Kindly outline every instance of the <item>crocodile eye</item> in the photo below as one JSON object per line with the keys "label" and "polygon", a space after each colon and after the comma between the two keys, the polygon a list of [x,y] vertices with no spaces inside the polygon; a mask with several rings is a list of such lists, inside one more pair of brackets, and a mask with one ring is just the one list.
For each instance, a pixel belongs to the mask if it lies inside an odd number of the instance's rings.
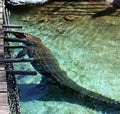
{"label": "crocodile eye", "polygon": [[36,43],[32,41],[31,42],[27,42],[26,45],[31,46],[36,46]]}
{"label": "crocodile eye", "polygon": [[35,42],[31,42],[31,45],[35,45]]}
{"label": "crocodile eye", "polygon": [[28,34],[24,34],[25,38],[29,37],[28,36]]}

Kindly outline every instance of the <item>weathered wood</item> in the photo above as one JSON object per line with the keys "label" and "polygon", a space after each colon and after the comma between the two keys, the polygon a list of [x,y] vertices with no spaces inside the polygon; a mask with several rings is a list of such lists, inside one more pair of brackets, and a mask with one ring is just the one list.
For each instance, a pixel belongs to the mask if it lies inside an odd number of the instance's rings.
{"label": "weathered wood", "polygon": [[7,82],[0,82],[0,93],[2,92],[4,92],[2,93],[7,92]]}
{"label": "weathered wood", "polygon": [[8,28],[22,28],[22,26],[18,25],[5,25],[4,23],[3,27]]}
{"label": "weathered wood", "polygon": [[14,49],[19,48],[26,48],[26,46],[16,46],[4,45],[4,48],[10,48]]}
{"label": "weathered wood", "polygon": [[0,45],[4,44],[4,41],[2,35],[1,36],[0,41]]}
{"label": "weathered wood", "polygon": [[1,109],[3,110],[0,110],[0,114],[10,114],[9,111],[5,110]]}
{"label": "weathered wood", "polygon": [[[2,59],[4,55],[4,47],[3,46],[0,46],[0,57]],[[2,42],[0,44],[2,44]],[[0,40],[1,41],[1,40]],[[2,58],[1,57],[2,57]]]}
{"label": "weathered wood", "polygon": [[[3,39],[4,35],[2,34],[0,34],[0,39]],[[1,21],[0,20],[0,22],[1,22]]]}
{"label": "weathered wood", "polygon": [[13,74],[26,75],[37,75],[37,72],[35,71],[27,71],[15,70],[6,70],[6,74]]}
{"label": "weathered wood", "polygon": [[16,46],[4,45],[4,48],[9,48],[13,49],[20,48],[26,48],[26,46]]}
{"label": "weathered wood", "polygon": [[[5,70],[5,64],[4,63],[0,63],[0,71],[1,69],[0,74],[0,114],[10,114],[8,103],[8,98],[7,89],[6,74],[4,70]],[[0,45],[4,45],[4,35],[2,31],[3,27],[3,4],[2,6],[3,3],[2,2],[4,1],[0,0]],[[4,58],[4,46],[0,46],[0,60],[3,60]]]}
{"label": "weathered wood", "polygon": [[2,32],[7,33],[13,33],[24,34],[23,32],[14,31],[10,30],[5,30]]}
{"label": "weathered wood", "polygon": [[2,47],[7,48],[11,48],[13,49],[16,48],[14,49],[19,48],[26,48],[28,47],[23,45],[17,46],[5,45],[0,45],[0,48],[4,48]]}
{"label": "weathered wood", "polygon": [[10,114],[9,110],[9,106],[7,105],[3,106],[0,106],[0,114]]}
{"label": "weathered wood", "polygon": [[[0,104],[0,109],[5,110],[9,110],[9,109],[8,105],[1,106]],[[0,112],[0,114],[1,114],[1,113]]]}
{"label": "weathered wood", "polygon": [[0,25],[0,29],[2,29],[3,25],[1,23]]}
{"label": "weathered wood", "polygon": [[8,63],[19,62],[33,62],[35,60],[32,58],[25,58],[27,59],[23,58],[18,58],[20,59],[16,58],[18,59],[8,59],[0,60],[0,64],[2,62]]}
{"label": "weathered wood", "polygon": [[2,82],[6,82],[6,74],[4,70],[0,70],[0,84]]}
{"label": "weathered wood", "polygon": [[3,16],[1,12],[0,14],[0,19],[2,19],[2,15]]}
{"label": "weathered wood", "polygon": [[2,105],[3,106],[8,105],[8,97],[7,99],[8,94],[6,93],[0,93],[0,107]]}
{"label": "weathered wood", "polygon": [[[0,63],[0,70],[4,70],[5,69],[4,66],[4,62],[2,63]],[[1,60],[1,59],[0,58],[0,60]]]}
{"label": "weathered wood", "polygon": [[27,41],[24,39],[12,38],[4,38],[4,41],[9,42],[18,42],[25,43]]}

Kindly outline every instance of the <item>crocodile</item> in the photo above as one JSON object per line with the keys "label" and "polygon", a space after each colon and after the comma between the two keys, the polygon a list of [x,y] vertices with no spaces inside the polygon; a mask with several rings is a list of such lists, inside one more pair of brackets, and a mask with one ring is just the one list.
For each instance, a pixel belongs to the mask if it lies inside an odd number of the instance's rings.
{"label": "crocodile", "polygon": [[[44,82],[44,86],[46,83],[55,85],[61,88],[68,88],[72,90],[77,92],[79,98],[83,97],[89,101],[91,100],[94,104],[99,104],[107,106],[110,108],[114,108],[115,110],[119,110],[120,112],[120,102],[110,98],[102,95],[102,94],[94,92],[81,86],[77,84],[72,80],[68,77],[66,72],[60,68],[59,64],[57,60],[49,49],[42,43],[41,39],[26,33],[13,33],[16,37],[25,39],[26,40],[25,44],[27,48],[24,49],[18,53],[17,58],[21,57],[21,54],[23,57],[26,53],[27,54],[29,58],[34,58],[34,62],[31,62],[32,65],[34,69],[38,71],[42,76],[43,77],[42,81]],[[40,85],[41,87],[41,84]]]}

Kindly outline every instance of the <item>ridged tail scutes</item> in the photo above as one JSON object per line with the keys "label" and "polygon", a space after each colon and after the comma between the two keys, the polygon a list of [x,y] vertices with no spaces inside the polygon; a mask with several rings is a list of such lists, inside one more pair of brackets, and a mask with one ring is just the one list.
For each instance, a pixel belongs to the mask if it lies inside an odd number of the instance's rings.
{"label": "ridged tail scutes", "polygon": [[[119,110],[120,112],[120,102],[115,100],[116,99],[112,99],[108,97],[101,95],[103,94],[96,93],[87,89],[80,86],[79,87],[78,97],[79,99],[83,99],[86,101],[84,102],[89,102],[93,105],[104,106],[108,108],[114,109],[115,110]],[[81,90],[83,91],[80,91]]]}

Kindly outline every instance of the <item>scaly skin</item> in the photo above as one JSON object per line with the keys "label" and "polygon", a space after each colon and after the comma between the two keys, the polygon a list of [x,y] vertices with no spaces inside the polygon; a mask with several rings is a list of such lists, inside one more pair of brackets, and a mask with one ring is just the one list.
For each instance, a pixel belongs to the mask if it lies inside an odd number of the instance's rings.
{"label": "scaly skin", "polygon": [[67,88],[71,89],[72,90],[77,92],[79,98],[79,96],[81,96],[88,99],[93,101],[95,105],[96,104],[99,104],[107,106],[111,108],[113,108],[117,110],[120,110],[120,103],[110,98],[106,97],[102,95],[89,90],[78,85],[68,77],[65,71],[61,70],[60,66],[59,66],[58,62],[54,56],[48,48],[43,45],[42,41],[38,38],[29,34],[13,34],[17,36],[18,36],[22,38],[22,37],[26,39],[26,43],[27,47],[26,51],[29,57],[35,59],[34,62],[31,63],[36,70],[46,78],[43,79],[46,79],[48,83],[50,83]]}

